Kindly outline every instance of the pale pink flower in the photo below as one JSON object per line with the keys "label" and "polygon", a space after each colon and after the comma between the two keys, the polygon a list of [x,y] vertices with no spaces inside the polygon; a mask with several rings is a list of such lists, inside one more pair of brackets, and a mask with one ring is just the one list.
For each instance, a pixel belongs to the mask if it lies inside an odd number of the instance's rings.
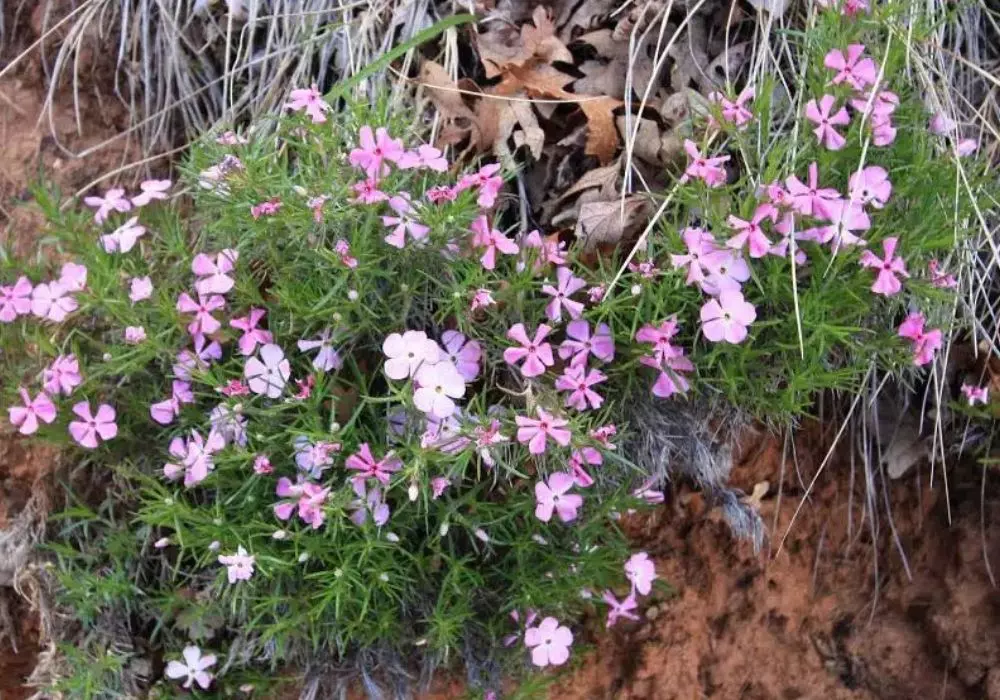
{"label": "pale pink flower", "polygon": [[765,256],[773,244],[766,236],[761,225],[765,219],[769,219],[773,222],[778,212],[770,203],[763,203],[757,207],[750,221],[744,220],[732,215],[728,217],[727,222],[737,233],[728,240],[726,245],[731,248],[742,250],[749,242],[749,253],[751,258],[759,258]]}
{"label": "pale pink flower", "polygon": [[818,164],[814,161],[809,166],[808,184],[803,184],[794,174],[786,179],[786,185],[791,207],[797,212],[806,216],[812,216],[817,208],[817,202],[822,203],[823,201],[840,199],[840,194],[836,189],[819,187],[818,178]]}
{"label": "pale pink flower", "polygon": [[956,153],[961,157],[965,157],[971,155],[977,151],[979,147],[979,143],[974,139],[969,138],[959,141],[956,147]]}
{"label": "pale pink flower", "polygon": [[529,453],[534,455],[543,454],[546,450],[546,443],[549,438],[559,445],[565,447],[569,445],[571,438],[571,432],[567,420],[550,414],[540,407],[536,408],[537,419],[524,416],[516,416],[515,421],[518,427],[517,440],[523,444],[528,443]]}
{"label": "pale pink flower", "polygon": [[325,204],[331,197],[327,195],[318,195],[307,200],[306,205],[312,210],[315,223],[320,224],[322,223],[324,218],[323,211]]}
{"label": "pale pink flower", "polygon": [[267,456],[262,454],[257,454],[254,459],[253,466],[254,473],[258,475],[265,475],[273,473],[273,466]]}
{"label": "pale pink flower", "polygon": [[115,422],[116,414],[115,409],[106,404],[99,405],[96,413],[92,414],[89,402],[85,401],[75,404],[72,408],[73,413],[81,419],[69,423],[69,433],[77,443],[86,448],[96,448],[99,443],[99,439],[105,441],[113,439],[117,434],[118,428]]}
{"label": "pale pink flower", "polygon": [[679,182],[684,183],[691,179],[701,179],[710,187],[718,187],[726,183],[727,175],[723,163],[730,161],[730,156],[713,157],[709,158],[702,155],[695,143],[689,139],[685,139],[684,148],[689,157],[689,162]]}
{"label": "pale pink flower", "polygon": [[933,259],[928,262],[928,269],[931,279],[931,283],[934,287],[950,289],[957,287],[957,281],[953,274],[943,272],[938,269],[940,264],[937,259]]}
{"label": "pale pink flower", "polygon": [[133,197],[131,201],[133,206],[137,208],[145,206],[155,200],[164,200],[168,199],[168,191],[173,183],[169,179],[157,180],[153,179],[144,181],[140,183],[140,194]]}
{"label": "pale pink flower", "polygon": [[858,231],[864,231],[869,229],[871,225],[869,217],[860,203],[847,200],[832,200],[821,202],[815,215],[830,222],[828,225],[818,227],[802,232],[800,237],[806,240],[813,240],[823,243],[831,243],[831,250],[835,253],[843,246],[864,246],[868,243],[853,232]]}
{"label": "pale pink flower", "polygon": [[646,502],[651,505],[659,505],[665,503],[665,496],[662,491],[654,489],[655,481],[651,479],[645,482],[632,493],[633,496]]}
{"label": "pale pink flower", "polygon": [[224,385],[215,389],[217,391],[228,397],[248,396],[250,393],[249,387],[239,379],[231,379]]}
{"label": "pale pink flower", "polygon": [[25,315],[31,312],[31,297],[33,289],[32,283],[25,277],[21,275],[13,285],[6,286],[0,285],[0,322],[11,323],[20,315]]}
{"label": "pale pink flower", "polygon": [[351,201],[355,203],[366,204],[374,204],[389,200],[389,195],[379,189],[379,180],[372,178],[368,178],[354,184],[351,188],[354,192],[354,197]]}
{"label": "pale pink flower", "polygon": [[186,327],[191,336],[212,334],[221,327],[221,323],[212,316],[212,312],[225,307],[225,300],[222,296],[216,295],[204,296],[200,294],[197,302],[187,293],[183,291],[178,298],[176,307],[179,312],[194,315],[193,321]]}
{"label": "pale pink flower", "polygon": [[215,655],[202,655],[201,651],[197,646],[191,645],[184,648],[182,653],[183,661],[171,660],[165,668],[165,674],[168,678],[176,680],[185,679],[183,687],[190,689],[195,682],[203,689],[208,689],[214,676],[207,669],[217,664]]}
{"label": "pale pink flower", "polygon": [[258,220],[262,217],[268,217],[276,215],[283,205],[279,198],[275,197],[265,201],[252,205],[250,211],[251,215],[254,220]]}
{"label": "pale pink flower", "polygon": [[431,228],[419,222],[412,216],[414,210],[410,202],[409,193],[401,192],[389,199],[388,205],[397,214],[393,216],[381,216],[384,227],[393,227],[392,232],[384,238],[385,242],[394,247],[401,249],[405,247],[407,232],[414,241],[425,240]]}
{"label": "pale pink flower", "polygon": [[43,372],[42,378],[45,391],[53,395],[61,394],[70,395],[76,387],[82,384],[83,380],[80,374],[78,358],[73,354],[58,356]]}
{"label": "pale pink flower", "polygon": [[390,453],[379,460],[375,460],[368,443],[363,443],[358,446],[358,451],[347,458],[345,462],[346,467],[360,472],[351,478],[357,481],[365,481],[369,479],[375,479],[385,485],[389,484],[391,474],[400,470],[403,465],[400,459]]}
{"label": "pale pink flower", "polygon": [[12,406],[8,409],[10,422],[21,434],[28,435],[35,433],[39,427],[39,421],[50,424],[55,420],[57,413],[56,407],[46,393],[40,392],[32,399],[25,388],[20,387],[18,391],[22,399],[22,406]]}
{"label": "pale pink flower", "polygon": [[41,283],[35,286],[32,292],[31,310],[32,314],[42,319],[58,323],[63,321],[70,313],[78,308],[78,303],[68,290],[58,281],[54,281],[47,283]]}
{"label": "pale pink flower", "polygon": [[442,342],[445,356],[455,367],[466,382],[473,382],[478,376],[480,369],[479,363],[482,356],[482,348],[478,341],[472,340],[467,340],[465,336],[457,331],[449,330],[442,333]]}
{"label": "pale pink flower", "polygon": [[577,486],[584,488],[590,487],[595,482],[590,474],[584,469],[584,465],[598,466],[604,463],[603,457],[599,451],[592,447],[586,446],[578,450],[573,451],[567,463],[570,469]]}
{"label": "pale pink flower", "polygon": [[576,484],[573,475],[567,472],[558,472],[549,476],[547,481],[538,481],[535,485],[536,506],[535,514],[538,519],[544,522],[549,522],[554,512],[558,515],[561,521],[570,522],[576,518],[578,509],[583,506],[583,498],[579,495],[567,493]]}
{"label": "pale pink flower", "polygon": [[198,432],[193,430],[186,446],[186,451],[183,458],[184,476],[184,487],[190,487],[203,481],[214,467],[213,455],[224,448],[226,444],[225,437],[213,428],[205,439]]}
{"label": "pale pink flower", "polygon": [[721,292],[718,299],[712,298],[701,308],[700,317],[702,324],[702,331],[706,338],[713,342],[724,341],[730,343],[737,344],[745,340],[748,334],[747,328],[756,318],[756,312],[754,306],[750,303],[745,301],[741,292],[735,291]]}
{"label": "pale pink flower", "polygon": [[968,405],[972,406],[977,403],[988,404],[988,395],[989,391],[987,386],[979,387],[965,383],[961,387],[961,391],[966,397]]}
{"label": "pale pink flower", "polygon": [[519,249],[516,243],[508,238],[500,231],[491,227],[486,215],[481,215],[473,221],[470,228],[473,233],[472,247],[484,249],[480,261],[484,269],[491,270],[495,269],[497,253],[512,255],[519,253]]}
{"label": "pale pink flower", "polygon": [[671,263],[675,269],[687,268],[686,284],[700,284],[710,272],[712,258],[718,249],[711,233],[699,228],[687,228],[682,233],[682,238],[687,249],[686,254],[681,255],[671,254]]}
{"label": "pale pink flower", "polygon": [[143,277],[135,277],[130,280],[130,286],[129,299],[133,304],[151,297],[153,289],[153,285],[149,276]]}
{"label": "pale pink flower", "polygon": [[243,332],[238,342],[239,352],[246,357],[253,354],[258,344],[264,345],[272,342],[273,337],[270,331],[256,328],[265,315],[265,310],[251,307],[247,316],[231,319],[230,326]]}
{"label": "pale pink flower", "polygon": [[414,376],[419,367],[424,364],[432,365],[438,362],[440,355],[440,349],[436,342],[430,340],[424,332],[410,330],[402,334],[394,333],[387,336],[382,346],[382,350],[387,358],[384,364],[384,372],[390,379],[401,380]]}
{"label": "pale pink flower", "polygon": [[846,82],[856,90],[862,91],[869,85],[873,85],[877,81],[878,69],[873,59],[864,56],[865,46],[861,44],[852,44],[847,47],[846,53],[836,49],[832,50],[825,56],[824,65],[829,69],[838,71],[830,83],[836,85]]}
{"label": "pale pink flower", "polygon": [[259,357],[251,357],[247,360],[244,371],[244,375],[251,391],[259,395],[263,395],[273,399],[280,396],[290,376],[290,364],[279,346],[272,344],[265,344],[260,348]]}
{"label": "pale pink flower", "polygon": [[655,571],[655,565],[646,552],[642,551],[631,556],[627,561],[624,566],[626,577],[631,581],[633,593],[637,592],[641,595],[648,595],[651,591],[652,583],[657,577]]}
{"label": "pale pink flower", "polygon": [[750,279],[750,268],[739,250],[731,249],[721,249],[704,259],[710,272],[701,283],[702,291],[710,295],[715,296],[727,291],[740,291],[742,283]]}
{"label": "pale pink flower", "polygon": [[496,462],[491,446],[509,441],[509,437],[501,434],[501,423],[497,420],[493,418],[487,426],[479,425],[474,428],[474,432],[477,452],[483,462],[488,467],[494,467]]}
{"label": "pale pink flower", "polygon": [[358,260],[352,256],[349,243],[343,239],[338,239],[335,243],[334,250],[340,257],[341,263],[350,269],[355,269],[358,265]]}
{"label": "pale pink flower", "polygon": [[877,277],[871,288],[874,293],[891,296],[901,292],[902,284],[899,277],[909,278],[903,257],[895,255],[898,237],[887,237],[883,242],[884,257],[880,258],[871,251],[866,249],[862,254],[858,263],[863,267],[877,269]]}
{"label": "pale pink flower", "polygon": [[454,400],[462,397],[465,393],[465,380],[452,363],[447,360],[433,365],[424,365],[419,368],[415,376],[417,387],[412,398],[416,409],[440,419],[446,418],[452,415],[456,408]]}
{"label": "pale pink flower", "polygon": [[661,273],[654,262],[649,260],[645,260],[638,262],[628,264],[628,269],[632,272],[639,274],[643,279],[650,280],[654,279]]}
{"label": "pale pink flower", "polygon": [[544,340],[552,330],[549,326],[542,324],[537,328],[533,339],[529,338],[522,323],[517,323],[510,328],[506,334],[508,338],[520,344],[520,347],[507,348],[503,354],[505,362],[512,365],[522,362],[521,369],[522,375],[529,378],[542,375],[546,368],[554,364],[551,345]]}
{"label": "pale pink flower", "polygon": [[870,117],[876,120],[886,120],[894,113],[900,102],[897,94],[887,90],[880,90],[874,92],[870,91],[850,100],[851,107],[866,117]]}
{"label": "pale pink flower", "polygon": [[349,161],[351,165],[365,171],[369,179],[377,179],[389,173],[387,162],[398,163],[405,153],[405,149],[401,140],[391,138],[385,128],[379,127],[373,132],[370,126],[361,126],[359,142],[361,146],[352,150],[349,155]]}
{"label": "pale pink flower", "polygon": [[153,420],[162,425],[168,425],[180,414],[181,404],[193,403],[195,399],[189,382],[178,380],[172,380],[172,394],[170,398],[160,402],[155,403],[150,406],[150,415]]}
{"label": "pale pink flower", "polygon": [[445,202],[451,202],[456,200],[459,192],[456,188],[443,185],[439,185],[430,188],[425,192],[425,196],[431,203],[438,204]]}
{"label": "pale pink flower", "polygon": [[132,208],[132,204],[125,195],[125,190],[121,188],[112,188],[105,191],[104,196],[89,196],[84,198],[84,203],[88,206],[95,209],[94,221],[99,225],[103,224],[111,212],[124,212],[128,211]]}
{"label": "pale pink flower", "polygon": [[566,328],[566,338],[559,347],[559,356],[563,359],[569,359],[571,365],[585,365],[590,354],[602,362],[611,362],[615,355],[615,345],[611,333],[610,327],[604,323],[597,324],[592,335],[589,323],[584,320],[570,321]]}
{"label": "pale pink flower", "polygon": [[533,230],[523,237],[522,243],[524,250],[533,249],[540,251],[533,265],[533,269],[540,270],[547,264],[554,265],[565,265],[567,261],[565,254],[565,245],[559,241],[557,236],[543,238],[538,230]]}
{"label": "pale pink flower", "polygon": [[446,489],[450,487],[451,483],[449,479],[444,477],[438,476],[431,479],[432,500],[435,500],[441,496]]}
{"label": "pale pink flower", "polygon": [[296,379],[295,382],[299,389],[294,393],[293,398],[297,400],[307,400],[312,394],[312,392],[315,387],[315,375],[308,375],[305,380]]}
{"label": "pale pink flower", "polygon": [[565,368],[564,373],[556,379],[555,386],[557,390],[570,392],[565,401],[565,406],[581,411],[587,410],[589,404],[590,408],[597,410],[603,404],[604,398],[591,388],[597,384],[606,381],[607,376],[595,369],[588,370],[584,365],[571,366]]}
{"label": "pale pink flower", "polygon": [[732,124],[741,130],[753,119],[753,114],[746,107],[746,103],[755,98],[755,91],[753,87],[747,87],[733,100],[728,99],[723,93],[713,92],[709,94],[709,100],[720,105],[723,120]]}
{"label": "pale pink flower", "polygon": [[864,204],[870,204],[875,208],[880,209],[884,207],[891,194],[892,186],[886,170],[879,166],[868,166],[859,172],[852,174],[849,182],[850,200]]}
{"label": "pale pink flower", "polygon": [[448,160],[443,156],[442,151],[428,144],[422,144],[413,150],[405,151],[399,158],[396,165],[401,169],[428,169],[442,173],[447,171],[448,167]]}
{"label": "pale pink flower", "polygon": [[813,131],[819,142],[824,144],[828,150],[841,150],[847,141],[834,127],[850,124],[850,118],[845,108],[841,107],[835,113],[833,111],[836,100],[834,96],[828,94],[821,97],[818,102],[814,99],[809,101],[805,108],[805,117],[817,125]]}
{"label": "pale pink flower", "polygon": [[569,659],[569,649],[573,641],[573,636],[568,627],[561,626],[556,618],[546,616],[537,627],[529,627],[525,632],[525,645],[532,650],[532,661],[535,666],[544,667],[551,665],[556,666],[564,664]]}
{"label": "pale pink flower", "polygon": [[124,331],[124,339],[127,344],[134,345],[140,344],[146,340],[147,336],[144,327],[140,326],[127,326]]}
{"label": "pale pink flower", "polygon": [[355,480],[352,484],[353,489],[358,498],[351,504],[355,509],[350,518],[353,523],[360,527],[366,522],[370,513],[373,523],[378,527],[382,527],[390,518],[390,507],[385,503],[381,489],[377,485],[369,489],[363,480]]}
{"label": "pale pink flower", "polygon": [[241,581],[249,580],[252,576],[254,572],[255,556],[249,555],[243,546],[239,545],[236,554],[218,556],[218,562],[227,567],[227,572],[228,582],[231,584]]}
{"label": "pale pink flower", "polygon": [[234,249],[225,249],[216,255],[215,260],[205,254],[199,254],[194,257],[191,265],[191,269],[198,279],[195,285],[196,290],[200,295],[219,294],[225,294],[233,288],[236,281],[228,274],[232,272],[238,259],[238,252]]}
{"label": "pale pink flower", "polygon": [[249,139],[246,137],[231,130],[228,130],[215,138],[217,144],[230,146],[243,145],[249,144]]}
{"label": "pale pink flower", "polygon": [[110,234],[102,235],[100,239],[102,246],[107,253],[127,253],[134,247],[139,238],[143,236],[146,232],[146,228],[138,223],[138,217],[132,217]]}
{"label": "pale pink flower", "polygon": [[308,482],[293,484],[285,477],[281,477],[278,482],[275,493],[282,498],[291,497],[298,500],[280,502],[273,507],[276,517],[282,520],[288,520],[297,509],[300,519],[309,524],[314,529],[320,528],[325,520],[324,506],[328,497],[330,489]]}
{"label": "pale pink flower", "polygon": [[630,593],[625,599],[619,602],[611,591],[606,590],[602,597],[604,601],[609,607],[606,624],[606,629],[613,627],[619,619],[623,618],[635,621],[640,620],[639,616],[632,612],[638,608],[634,593]]}
{"label": "pale pink flower", "polygon": [[675,315],[663,321],[657,326],[647,324],[638,330],[635,337],[637,342],[652,344],[654,357],[661,358],[672,356],[677,353],[671,341],[678,331],[678,323]]}
{"label": "pale pink flower", "polygon": [[477,173],[463,175],[455,188],[460,192],[470,188],[478,188],[477,204],[484,209],[491,208],[495,203],[500,190],[503,184],[503,178],[496,174],[500,169],[500,164],[489,164],[480,168]]}
{"label": "pale pink flower", "polygon": [[343,362],[337,350],[333,344],[333,331],[329,328],[325,328],[315,339],[309,340],[304,339],[297,341],[298,348],[301,352],[318,351],[312,362],[315,369],[326,372],[342,368]]}
{"label": "pale pink flower", "polygon": [[546,305],[546,315],[552,321],[560,321],[562,317],[561,313],[564,307],[571,319],[578,319],[581,315],[584,307],[582,303],[570,299],[571,296],[585,287],[586,283],[583,279],[576,277],[568,267],[558,267],[556,271],[557,287],[547,284],[542,286],[542,292],[553,299]]}
{"label": "pale pink flower", "polygon": [[83,290],[86,285],[88,273],[88,268],[84,265],[71,262],[67,262],[61,267],[60,276],[58,282],[66,289],[71,292],[78,292]]}
{"label": "pale pink flower", "polygon": [[471,310],[474,311],[492,306],[496,304],[496,302],[489,289],[477,289],[474,295],[471,304]]}
{"label": "pale pink flower", "polygon": [[901,324],[898,330],[898,336],[911,340],[914,357],[914,365],[919,366],[925,365],[932,361],[935,352],[942,347],[942,331],[939,329],[925,330],[925,316],[919,312],[911,312]]}
{"label": "pale pink flower", "polygon": [[933,114],[929,123],[929,131],[933,134],[939,136],[944,136],[953,132],[957,127],[957,123],[952,119],[943,111],[939,111]]}
{"label": "pale pink flower", "polygon": [[887,115],[873,115],[871,123],[872,131],[872,141],[873,145],[880,147],[888,146],[894,142],[897,134],[897,129],[892,125],[891,118]]}
{"label": "pale pink flower", "polygon": [[293,111],[304,111],[311,119],[314,124],[327,122],[326,112],[331,110],[330,105],[323,100],[322,94],[319,90],[317,84],[313,83],[309,88],[300,88],[294,89],[289,93],[290,101],[285,104],[283,108]]}

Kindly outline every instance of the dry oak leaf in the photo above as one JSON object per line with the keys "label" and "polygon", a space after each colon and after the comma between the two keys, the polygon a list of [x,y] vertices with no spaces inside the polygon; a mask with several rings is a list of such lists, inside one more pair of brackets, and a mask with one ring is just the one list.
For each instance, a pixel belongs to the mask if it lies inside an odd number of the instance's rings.
{"label": "dry oak leaf", "polygon": [[549,63],[556,61],[572,63],[574,58],[562,41],[555,36],[555,28],[545,7],[540,6],[535,8],[532,17],[535,26],[525,24],[519,29],[509,24],[496,22],[484,32],[475,35],[478,52],[488,78],[492,78],[501,75],[511,66],[522,66],[533,60],[540,60]]}
{"label": "dry oak leaf", "polygon": [[582,241],[585,251],[593,251],[600,245],[613,246],[635,233],[643,223],[648,209],[648,200],[637,195],[630,195],[621,200],[589,202],[581,205],[575,233],[578,240]]}

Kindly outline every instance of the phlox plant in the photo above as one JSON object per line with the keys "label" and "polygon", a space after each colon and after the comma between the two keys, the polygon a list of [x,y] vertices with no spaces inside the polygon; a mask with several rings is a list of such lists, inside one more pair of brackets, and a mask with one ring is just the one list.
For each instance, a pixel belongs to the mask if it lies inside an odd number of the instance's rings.
{"label": "phlox plant", "polygon": [[820,390],[856,390],[869,367],[913,373],[935,361],[954,281],[947,275],[971,205],[955,184],[956,136],[932,127],[931,114],[902,79],[903,49],[886,43],[878,22],[863,11],[832,7],[818,12],[816,30],[800,38],[806,74],[791,124],[778,121],[770,84],[715,94],[711,114],[698,120],[660,224],[637,249],[585,253],[575,241],[517,228],[504,214],[502,187],[511,170],[495,163],[457,164],[380,110],[349,106],[335,115],[315,88],[301,88],[269,128],[207,137],[187,158],[181,182],[146,181],[136,193],[117,186],[62,212],[55,198],[38,193],[51,225],[35,261],[5,261],[0,280],[0,322],[5,406],[14,429],[65,445],[107,489],[106,498],[74,498],[52,541],[63,599],[89,631],[114,620],[155,647],[148,682],[197,693],[267,687],[284,672],[335,673],[349,667],[399,680],[420,664],[425,671],[460,659],[483,687],[496,689],[503,669],[561,666],[571,657],[581,614],[597,609],[609,625],[637,618],[657,579],[653,559],[629,547],[618,520],[664,500],[655,469],[628,454],[631,398],[642,392],[669,408],[709,397],[765,420],[784,422],[808,412]]}

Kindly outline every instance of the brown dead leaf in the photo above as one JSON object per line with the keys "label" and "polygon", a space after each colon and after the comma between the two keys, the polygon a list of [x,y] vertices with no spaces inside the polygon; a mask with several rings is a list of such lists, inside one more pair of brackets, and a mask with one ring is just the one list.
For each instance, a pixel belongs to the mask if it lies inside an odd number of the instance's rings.
{"label": "brown dead leaf", "polygon": [[623,104],[620,100],[610,97],[604,96],[580,102],[580,106],[588,121],[588,134],[584,154],[596,156],[602,165],[607,163],[613,158],[619,142],[617,130],[615,128],[613,110]]}
{"label": "brown dead leaf", "polygon": [[618,192],[618,185],[621,180],[620,173],[620,164],[616,163],[587,171],[579,180],[559,196],[556,201],[562,201],[571,196],[585,190],[597,189],[603,200],[612,200]]}
{"label": "brown dead leaf", "polygon": [[[632,147],[632,154],[649,163],[660,163],[659,156],[661,141],[660,129],[655,121],[648,119],[640,119],[639,124]],[[623,135],[623,139],[631,135],[626,133],[626,119],[624,115],[615,119],[619,132]],[[628,125],[631,129],[635,129],[634,118],[632,124]]]}
{"label": "brown dead leaf", "polygon": [[430,97],[445,119],[464,118],[474,120],[474,114],[464,101],[456,83],[441,65],[431,60],[425,60],[421,65],[419,77],[420,81],[426,85]]}
{"label": "brown dead leaf", "polygon": [[509,100],[504,102],[499,111],[497,131],[492,147],[494,152],[498,155],[510,155],[510,150],[507,144],[508,139],[512,137],[515,143],[515,147],[526,146],[534,159],[538,160],[541,156],[545,135],[543,131],[539,126],[530,102],[518,100]]}
{"label": "brown dead leaf", "polygon": [[583,0],[583,2],[561,2],[561,10],[556,18],[555,23],[559,29],[559,36],[564,42],[568,43],[579,38],[580,35],[602,25],[611,13],[621,5],[620,0]]}
{"label": "brown dead leaf", "polygon": [[563,42],[555,36],[555,25],[550,18],[549,11],[544,6],[537,6],[534,11],[532,16],[535,27],[525,24],[521,30],[521,37],[525,47],[533,52],[533,56],[550,63],[557,62],[573,63],[573,57]]}
{"label": "brown dead leaf", "polygon": [[600,245],[615,246],[635,233],[643,223],[648,209],[648,200],[637,195],[629,195],[622,201],[617,199],[610,201],[589,202],[581,205],[575,235],[582,243],[585,251],[593,251]]}
{"label": "brown dead leaf", "polygon": [[[580,68],[586,75],[574,84],[574,89],[580,93],[595,91],[599,94],[604,94],[624,99],[627,77],[630,71],[632,76],[632,91],[640,96],[646,92],[647,88],[654,80],[654,63],[649,53],[655,48],[654,40],[658,32],[649,32],[633,49],[630,57],[630,45],[628,36],[622,41],[616,41],[612,29],[600,29],[580,36],[578,40],[593,47],[599,56],[599,60],[584,62],[598,64]],[[607,91],[612,87],[616,87],[614,91]]]}
{"label": "brown dead leaf", "polygon": [[546,64],[533,64],[526,66],[509,66],[505,72],[503,79],[494,89],[495,93],[501,95],[515,95],[518,91],[523,90],[533,97],[541,97],[563,99],[576,99],[578,96],[565,90],[565,86],[574,81],[572,77]]}
{"label": "brown dead leaf", "polygon": [[550,63],[557,61],[572,63],[573,57],[561,40],[555,36],[555,28],[545,7],[540,6],[535,8],[533,15],[534,26],[526,23],[519,30],[511,24],[493,22],[486,31],[476,35],[478,51],[488,78],[492,78],[501,75],[509,68],[523,66],[535,60]]}

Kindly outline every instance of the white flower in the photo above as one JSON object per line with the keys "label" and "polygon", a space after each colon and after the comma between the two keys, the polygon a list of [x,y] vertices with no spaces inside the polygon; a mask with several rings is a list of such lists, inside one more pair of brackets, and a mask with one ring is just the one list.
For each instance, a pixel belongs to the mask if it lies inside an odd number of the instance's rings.
{"label": "white flower", "polygon": [[245,366],[244,375],[251,391],[257,394],[266,396],[270,398],[276,398],[280,396],[290,376],[290,364],[279,346],[272,344],[266,344],[261,347],[259,353],[260,359],[253,357],[249,358]]}
{"label": "white flower", "polygon": [[465,392],[465,380],[451,362],[441,362],[437,364],[421,366],[415,376],[416,382],[420,385],[414,394],[414,405],[421,411],[440,419],[446,418],[452,415],[455,409],[454,399],[462,397]]}
{"label": "white flower", "polygon": [[202,689],[207,689],[212,682],[213,674],[205,670],[216,664],[216,656],[211,654],[203,656],[199,647],[191,645],[184,648],[182,653],[183,661],[172,660],[166,665],[165,674],[168,678],[175,680],[185,678],[183,688],[191,688],[193,682],[197,682]]}
{"label": "white flower", "polygon": [[429,339],[423,331],[406,331],[401,335],[397,333],[393,333],[386,337],[382,347],[383,351],[387,358],[384,367],[386,375],[391,379],[398,380],[403,380],[413,375],[422,364],[432,365],[438,362],[440,351],[438,344]]}

